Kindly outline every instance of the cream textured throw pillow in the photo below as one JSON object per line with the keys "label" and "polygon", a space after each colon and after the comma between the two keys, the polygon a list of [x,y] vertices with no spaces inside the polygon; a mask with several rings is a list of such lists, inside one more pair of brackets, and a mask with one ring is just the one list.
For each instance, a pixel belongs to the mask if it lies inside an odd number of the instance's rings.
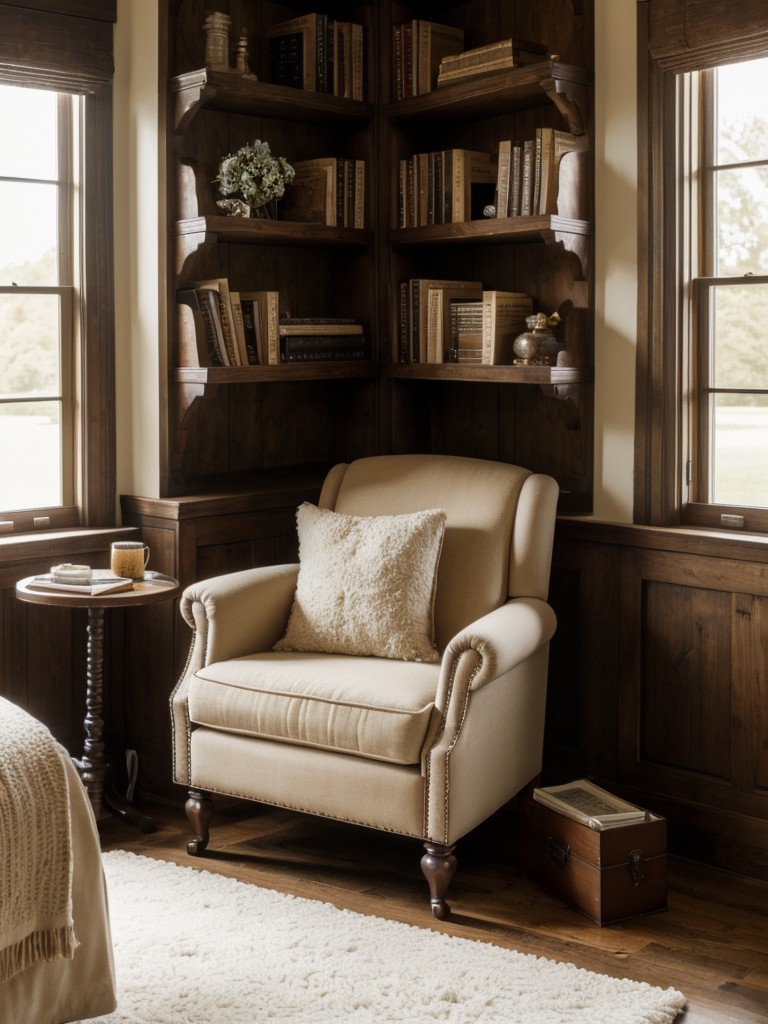
{"label": "cream textured throw pillow", "polygon": [[285,636],[275,646],[275,650],[374,656],[415,661],[434,662],[440,659],[434,643],[433,611],[438,562],[442,546],[446,515],[442,510],[429,510],[400,515],[358,516],[336,513],[304,502],[297,511],[300,567],[296,593]]}

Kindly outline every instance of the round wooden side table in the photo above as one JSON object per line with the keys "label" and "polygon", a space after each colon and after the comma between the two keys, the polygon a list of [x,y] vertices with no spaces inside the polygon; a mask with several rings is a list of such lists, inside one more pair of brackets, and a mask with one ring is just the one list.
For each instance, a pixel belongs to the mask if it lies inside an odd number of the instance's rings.
{"label": "round wooden side table", "polygon": [[16,584],[16,595],[20,600],[34,604],[59,607],[86,608],[88,613],[87,631],[86,702],[84,753],[81,759],[74,759],[89,796],[97,821],[105,817],[108,809],[146,832],[154,831],[154,822],[120,797],[107,782],[107,765],[105,755],[103,707],[104,701],[104,625],[106,612],[112,608],[141,606],[169,600],[179,592],[179,582],[171,577],[155,572],[146,574],[144,579],[135,581],[132,590],[96,596],[71,591],[36,589],[30,585],[37,577],[29,576]]}

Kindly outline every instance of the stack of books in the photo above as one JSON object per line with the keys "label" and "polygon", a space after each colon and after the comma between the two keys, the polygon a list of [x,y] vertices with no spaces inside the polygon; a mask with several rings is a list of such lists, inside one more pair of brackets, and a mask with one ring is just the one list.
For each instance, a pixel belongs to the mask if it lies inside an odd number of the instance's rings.
{"label": "stack of books", "polygon": [[[570,154],[587,153],[589,139],[584,135],[579,136],[552,128],[538,128],[534,138],[521,142],[514,140],[500,140],[496,163],[497,174],[495,199],[496,217],[508,217],[557,214],[563,159]],[[573,181],[571,190],[577,197],[579,192],[578,181]]]}
{"label": "stack of books", "polygon": [[366,165],[364,160],[332,157],[320,157],[294,162],[295,178],[286,191],[280,206],[280,220],[308,223],[316,223],[328,226],[363,228],[365,224]]}
{"label": "stack of books", "polygon": [[529,41],[515,40],[510,38],[465,51],[446,55],[441,59],[435,83],[439,87],[493,72],[539,62],[547,57],[547,48],[541,44]]}
{"label": "stack of books", "polygon": [[93,569],[90,573],[90,580],[86,582],[62,582],[53,572],[40,575],[33,578],[26,585],[31,589],[46,592],[60,592],[78,594],[86,596],[99,596],[133,590],[134,584],[132,579],[125,577],[118,577],[109,569]]}
{"label": "stack of books", "polygon": [[268,29],[269,47],[270,79],[275,84],[325,93],[354,100],[363,100],[365,75],[363,25],[344,21],[332,21],[326,14],[309,13],[273,25]]}
{"label": "stack of books", "polygon": [[280,321],[279,330],[281,363],[289,363],[346,360],[370,360],[370,347],[360,323],[348,318],[305,317],[301,318],[285,318]]}
{"label": "stack of books", "polygon": [[482,217],[484,207],[494,199],[498,175],[494,156],[489,153],[465,149],[452,149],[441,151],[418,153],[399,161],[398,200],[398,222],[400,227],[416,227],[433,224],[458,223]]}

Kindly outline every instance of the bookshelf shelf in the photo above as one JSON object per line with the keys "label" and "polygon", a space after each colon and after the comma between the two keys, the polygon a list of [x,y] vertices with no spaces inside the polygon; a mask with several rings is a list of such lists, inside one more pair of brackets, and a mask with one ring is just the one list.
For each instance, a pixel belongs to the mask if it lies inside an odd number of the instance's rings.
{"label": "bookshelf shelf", "polygon": [[201,241],[260,245],[339,246],[370,246],[373,241],[373,234],[369,230],[337,227],[277,220],[206,215],[176,222],[176,234],[181,238],[189,236],[199,236]]}
{"label": "bookshelf shelf", "polygon": [[376,365],[370,360],[329,360],[299,364],[263,365],[228,367],[179,367],[174,370],[173,378],[177,383],[188,384],[216,384],[227,385],[249,383],[282,382],[363,378],[372,377],[376,374]]}
{"label": "bookshelf shelf", "polygon": [[388,104],[385,108],[385,117],[394,123],[405,123],[409,121],[468,120],[504,114],[554,104],[566,118],[568,130],[575,134],[582,134],[585,129],[580,103],[582,88],[590,84],[590,77],[583,69],[554,62],[543,62],[509,70],[492,72],[469,80],[448,85],[427,93]]}
{"label": "bookshelf shelf", "polygon": [[545,385],[559,385],[589,382],[593,380],[594,374],[592,369],[584,368],[549,366],[481,365],[463,365],[454,363],[428,364],[389,364],[383,370],[388,377],[404,380],[453,381]]}
{"label": "bookshelf shelf", "polygon": [[555,242],[565,235],[590,236],[592,227],[588,221],[566,218],[554,215],[537,215],[472,221],[393,229],[388,238],[392,246],[419,246],[439,244],[497,244],[505,242]]}
{"label": "bookshelf shelf", "polygon": [[171,78],[170,90],[174,103],[174,124],[177,135],[185,132],[196,115],[204,109],[255,116],[271,117],[294,121],[336,123],[365,122],[373,117],[372,104],[263,82],[236,73],[203,68]]}

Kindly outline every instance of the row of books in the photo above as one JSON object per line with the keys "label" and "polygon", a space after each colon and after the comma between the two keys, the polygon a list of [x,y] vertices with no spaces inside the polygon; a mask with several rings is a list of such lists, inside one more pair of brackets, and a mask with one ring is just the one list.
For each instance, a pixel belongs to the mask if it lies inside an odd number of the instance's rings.
{"label": "row of books", "polygon": [[532,313],[532,299],[524,293],[484,289],[482,282],[474,281],[430,279],[411,279],[400,283],[396,361],[402,363],[437,363],[450,362],[492,365],[511,364],[514,357],[512,346],[516,337],[526,329],[525,319]]}
{"label": "row of books", "polygon": [[363,26],[356,23],[332,20],[324,13],[308,13],[289,20],[274,24],[268,29],[270,78],[273,83],[355,100],[364,100],[364,49]]}
{"label": "row of books", "polygon": [[498,176],[496,162],[492,154],[468,149],[451,149],[414,154],[399,161],[398,196],[398,222],[400,227],[417,227],[432,224],[461,222],[482,217],[484,207],[494,199]]}
{"label": "row of books", "polygon": [[399,100],[431,91],[437,86],[438,73],[441,63],[448,55],[461,53],[464,43],[464,34],[462,29],[421,19],[414,20],[393,26],[392,52],[393,56],[393,78],[396,98]]}
{"label": "row of books", "polygon": [[437,88],[492,72],[539,62],[546,58],[547,50],[544,45],[534,42],[509,38],[458,53],[445,55],[439,65],[436,82]]}
{"label": "row of books", "polygon": [[587,137],[547,127],[536,129],[535,138],[523,141],[500,140],[496,162],[496,190],[495,201],[497,217],[510,217],[532,215],[549,215],[558,213],[558,198],[561,180],[562,160],[569,154],[586,152],[588,147]]}
{"label": "row of books", "polygon": [[280,216],[282,220],[321,224],[329,226],[360,228],[365,226],[366,180],[366,165],[364,160],[335,157],[319,157],[294,162],[295,177],[281,201]]}
{"label": "row of books", "polygon": [[370,358],[370,349],[361,324],[347,317],[291,317],[286,309],[280,310],[280,292],[271,290],[241,291],[231,289],[227,277],[193,282],[190,288],[179,291],[177,300],[192,310],[194,329],[199,340],[198,349],[201,363],[210,366],[278,365],[284,363],[330,360]]}

